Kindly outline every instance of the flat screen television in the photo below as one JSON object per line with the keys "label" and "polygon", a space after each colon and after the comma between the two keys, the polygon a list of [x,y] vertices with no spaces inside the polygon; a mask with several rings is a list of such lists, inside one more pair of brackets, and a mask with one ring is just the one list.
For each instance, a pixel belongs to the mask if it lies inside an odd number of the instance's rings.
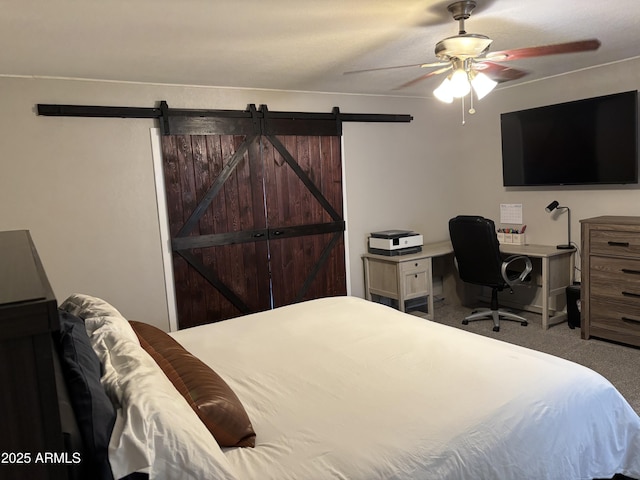
{"label": "flat screen television", "polygon": [[615,94],[501,114],[501,124],[503,179],[504,186],[595,185],[602,184],[638,184],[638,91],[630,91]]}

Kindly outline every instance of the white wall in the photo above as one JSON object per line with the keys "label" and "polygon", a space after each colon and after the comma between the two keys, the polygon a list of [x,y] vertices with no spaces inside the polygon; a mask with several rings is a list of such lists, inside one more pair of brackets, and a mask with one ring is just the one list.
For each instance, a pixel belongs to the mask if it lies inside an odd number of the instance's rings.
{"label": "white wall", "polygon": [[267,104],[270,110],[328,112],[336,105],[344,112],[412,114],[415,119],[411,124],[348,123],[344,125],[344,162],[348,189],[346,198],[352,295],[363,296],[361,255],[366,249],[367,233],[381,229],[405,228],[423,232],[426,242],[447,239],[447,219],[459,213],[479,214],[498,219],[500,203],[522,203],[530,242],[555,244],[565,242],[566,224],[562,216],[555,222],[543,209],[553,198],[572,208],[574,240],[578,241],[578,219],[603,214],[635,215],[640,197],[638,187],[610,189],[555,188],[551,189],[506,189],[502,186],[500,156],[499,113],[545,104],[639,88],[640,59],[512,88],[500,88],[476,106],[477,113],[462,127],[459,105],[444,105],[432,99],[323,94],[22,78],[0,78],[2,166],[0,178],[0,230],[30,229],[59,301],[75,291],[102,297],[119,308],[126,317],[168,327],[149,129],[155,126],[153,120],[43,117],[34,114],[37,103],[150,107],[164,99],[174,108],[244,109],[248,103]]}

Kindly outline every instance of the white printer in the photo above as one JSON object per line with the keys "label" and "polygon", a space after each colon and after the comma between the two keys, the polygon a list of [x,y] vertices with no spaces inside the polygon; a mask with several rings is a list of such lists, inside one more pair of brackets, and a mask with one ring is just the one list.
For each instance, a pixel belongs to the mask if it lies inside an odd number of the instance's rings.
{"label": "white printer", "polygon": [[383,231],[370,233],[368,249],[369,253],[390,256],[418,253],[422,250],[423,240],[423,236],[415,232],[407,230],[387,230]]}

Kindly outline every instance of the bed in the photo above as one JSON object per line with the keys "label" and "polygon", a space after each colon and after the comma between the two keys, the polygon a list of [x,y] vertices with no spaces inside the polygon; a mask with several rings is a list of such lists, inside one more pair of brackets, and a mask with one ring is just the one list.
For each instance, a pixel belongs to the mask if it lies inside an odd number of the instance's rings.
{"label": "bed", "polygon": [[[640,418],[614,387],[600,375],[584,367],[552,356],[460,330],[354,297],[336,297],[319,299],[167,334],[151,326],[124,318],[117,309],[101,299],[77,294],[60,304],[61,313],[84,325],[90,345],[100,362],[100,386],[115,410],[102,440],[114,478],[144,474],[153,479],[287,480],[340,479],[358,480],[391,479],[556,479],[560,480],[610,478],[617,473],[640,479]],[[198,392],[200,384],[212,387]]]}

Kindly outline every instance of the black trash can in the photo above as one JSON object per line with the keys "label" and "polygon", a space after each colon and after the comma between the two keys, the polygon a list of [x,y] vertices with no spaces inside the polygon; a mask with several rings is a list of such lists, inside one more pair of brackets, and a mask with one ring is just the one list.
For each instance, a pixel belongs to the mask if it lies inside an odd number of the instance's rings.
{"label": "black trash can", "polygon": [[566,300],[567,304],[568,324],[569,328],[573,329],[581,326],[580,315],[580,284],[574,284],[566,287]]}

